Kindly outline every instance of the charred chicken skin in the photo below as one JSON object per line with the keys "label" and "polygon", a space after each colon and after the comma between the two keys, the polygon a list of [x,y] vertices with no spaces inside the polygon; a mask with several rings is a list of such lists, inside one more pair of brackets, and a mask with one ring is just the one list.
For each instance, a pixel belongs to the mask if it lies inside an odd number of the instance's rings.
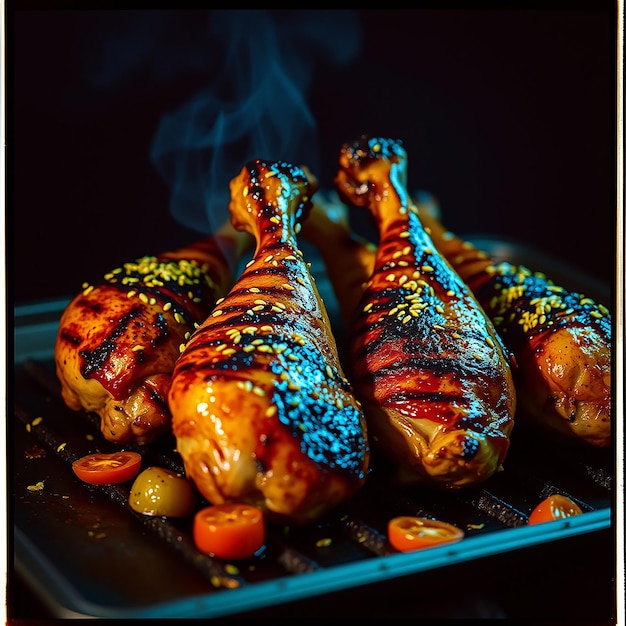
{"label": "charred chicken skin", "polygon": [[146,444],[171,429],[171,416],[167,403],[170,380],[181,346],[212,309],[217,299],[225,294],[232,284],[237,260],[247,243],[244,237],[228,223],[214,235],[191,245],[155,256],[145,256],[108,272],[98,284],[85,284],[82,291],[71,300],[62,315],[55,345],[54,360],[63,398],[68,407],[76,411],[85,410],[99,415],[102,435],[111,442]]}
{"label": "charred chicken skin", "polygon": [[364,484],[369,462],[368,438],[363,412],[342,369],[326,309],[295,238],[310,209],[310,198],[316,188],[316,181],[308,179],[303,170],[285,162],[250,161],[231,182],[231,214],[234,227],[253,234],[257,248],[232,289],[190,339],[175,367],[169,399],[177,445],[187,475],[210,502],[217,504],[233,500],[262,507],[268,521],[298,525],[314,521],[352,495]]}
{"label": "charred chicken skin", "polygon": [[[417,207],[421,222],[438,249],[470,288],[493,323],[504,344],[513,357],[513,373],[519,409],[516,420],[528,419],[538,431],[562,443],[609,447],[611,442],[611,314],[605,306],[584,295],[556,284],[542,273],[520,266],[502,262],[454,234],[443,225],[432,201],[408,200]],[[374,245],[353,232],[349,226],[346,211],[333,202],[316,202],[302,233],[321,250],[344,319],[348,320],[353,313],[375,264],[376,250]]]}
{"label": "charred chicken skin", "polygon": [[535,426],[561,441],[583,442],[596,447],[608,447],[611,442],[611,315],[606,307],[583,294],[568,290],[556,284],[543,274],[519,265],[496,261],[484,252],[447,230],[432,211],[422,210],[419,217],[437,247],[467,284],[492,320],[505,345],[514,355],[517,365],[514,372],[520,406]]}
{"label": "charred chicken skin", "polygon": [[516,400],[510,365],[495,329],[465,284],[439,253],[418,219],[417,213],[406,192],[406,153],[400,141],[363,137],[359,142],[342,146],[335,183],[338,194],[347,203],[368,208],[378,224],[379,240],[374,267],[352,321],[354,328],[350,351],[351,380],[367,416],[373,445],[391,459],[396,469],[396,480],[402,483],[425,483],[444,488],[458,488],[485,481],[500,468],[508,451]]}

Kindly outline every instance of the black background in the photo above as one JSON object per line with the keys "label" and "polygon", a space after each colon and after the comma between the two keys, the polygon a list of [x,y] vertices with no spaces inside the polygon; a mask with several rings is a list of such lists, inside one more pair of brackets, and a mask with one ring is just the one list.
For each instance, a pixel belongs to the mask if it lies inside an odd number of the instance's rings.
{"label": "black background", "polygon": [[[612,281],[615,262],[615,42],[616,10],[612,3],[595,2],[585,9],[433,9],[353,11],[362,41],[356,58],[340,68],[322,60],[314,68],[306,98],[318,129],[320,161],[313,167],[323,187],[330,188],[340,145],[365,133],[402,139],[409,155],[409,189],[424,189],[438,197],[446,226],[461,234],[488,233],[532,245],[608,284]],[[201,59],[176,66],[176,49],[192,50],[212,12],[170,10],[165,21],[170,29],[159,39],[150,30],[155,11],[29,10],[18,5],[7,12],[7,156],[8,275],[17,303],[74,295],[84,280],[92,279],[124,261],[194,240],[198,234],[177,223],[169,209],[170,189],[150,161],[150,146],[160,119],[205,87],[211,76]],[[138,52],[106,57],[118,40],[142,24],[143,59]],[[108,63],[114,70],[107,83],[94,84],[89,72]],[[330,29],[337,16],[331,12],[325,17]]]}

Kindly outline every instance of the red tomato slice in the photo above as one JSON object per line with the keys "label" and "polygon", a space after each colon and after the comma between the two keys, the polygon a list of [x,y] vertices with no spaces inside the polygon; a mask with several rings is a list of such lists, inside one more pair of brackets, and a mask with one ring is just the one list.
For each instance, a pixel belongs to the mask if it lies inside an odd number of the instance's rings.
{"label": "red tomato slice", "polygon": [[577,504],[568,497],[560,494],[555,494],[545,499],[534,508],[529,517],[528,524],[535,524],[562,519],[576,515],[582,514],[583,512]]}
{"label": "red tomato slice", "polygon": [[399,551],[406,552],[458,541],[464,537],[464,531],[456,526],[442,521],[419,517],[409,516],[400,516],[392,519],[388,522],[388,538],[391,545]]}
{"label": "red tomato slice", "polygon": [[99,485],[116,484],[126,482],[135,477],[140,468],[142,458],[140,454],[130,451],[121,451],[108,454],[104,453],[89,454],[73,462],[72,467],[75,474],[83,481],[92,484]]}
{"label": "red tomato slice", "polygon": [[243,559],[251,557],[264,545],[266,531],[263,513],[259,508],[241,503],[227,503],[205,507],[194,515],[193,534],[196,546],[201,552],[224,559]]}

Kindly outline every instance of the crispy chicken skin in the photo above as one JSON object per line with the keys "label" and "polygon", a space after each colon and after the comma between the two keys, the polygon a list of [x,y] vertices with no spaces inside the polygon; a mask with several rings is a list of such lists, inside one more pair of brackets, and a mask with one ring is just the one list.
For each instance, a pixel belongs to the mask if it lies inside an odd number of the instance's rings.
{"label": "crispy chicken skin", "polygon": [[75,296],[63,312],[55,344],[54,360],[63,398],[68,407],[76,411],[96,412],[100,417],[102,435],[111,442],[146,444],[171,429],[171,417],[167,402],[171,374],[183,344],[194,329],[210,313],[217,298],[223,296],[232,284],[236,260],[247,241],[228,223],[215,235],[183,248],[154,256],[145,256],[108,272],[98,284],[83,286],[82,292]]}
{"label": "crispy chicken skin", "polygon": [[407,483],[425,483],[444,488],[458,488],[485,481],[500,468],[508,450],[516,403],[516,397],[509,361],[493,326],[467,287],[437,250],[422,226],[406,192],[406,153],[400,141],[364,137],[356,143],[342,146],[335,183],[338,194],[346,203],[367,208],[378,223],[379,239],[374,266],[352,319],[354,331],[351,342],[350,367],[351,379],[366,414],[373,444],[395,464],[397,481]]}
{"label": "crispy chicken skin", "polygon": [[517,364],[514,373],[520,406],[531,423],[552,438],[569,443],[583,443],[598,447],[608,447],[611,443],[611,314],[605,306],[584,295],[557,285],[542,273],[517,265],[497,261],[470,243],[455,235],[443,226],[434,212],[425,205],[419,217],[436,245],[471,289],[493,322],[504,343],[513,354]]}
{"label": "crispy chicken skin", "polygon": [[[608,308],[581,293],[573,292],[555,283],[542,272],[500,261],[448,230],[442,223],[436,201],[426,193],[408,199],[416,207],[421,222],[439,251],[468,285],[493,323],[504,344],[513,357],[513,372],[519,410],[516,416],[516,423],[529,422],[546,437],[560,443],[605,448],[611,446],[611,316]],[[355,309],[376,260],[376,246],[350,230],[345,206],[335,201],[316,201],[309,218],[304,224],[303,235],[320,249],[345,320],[349,320]]]}
{"label": "crispy chicken skin", "polygon": [[312,522],[351,496],[364,484],[369,462],[368,437],[363,413],[343,372],[325,307],[295,238],[308,213],[317,182],[308,179],[303,170],[284,162],[250,161],[231,182],[231,215],[234,226],[254,235],[257,250],[226,297],[217,303],[216,308],[190,339],[175,367],[169,399],[177,445],[187,473],[210,503],[240,501],[262,507],[268,521],[298,525]]}

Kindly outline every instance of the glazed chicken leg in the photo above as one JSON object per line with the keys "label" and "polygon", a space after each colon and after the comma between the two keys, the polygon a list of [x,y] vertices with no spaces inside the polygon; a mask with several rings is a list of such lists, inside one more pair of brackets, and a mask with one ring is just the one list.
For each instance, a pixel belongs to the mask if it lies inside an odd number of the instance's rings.
{"label": "glazed chicken leg", "polygon": [[353,384],[367,416],[372,439],[393,462],[397,470],[396,480],[406,483],[426,483],[446,488],[456,488],[484,481],[500,468],[508,449],[516,401],[510,366],[494,328],[466,286],[437,250],[422,226],[406,192],[406,153],[399,141],[362,138],[358,143],[342,146],[336,183],[337,192],[345,202],[369,209],[379,226],[379,242],[374,268],[353,319],[354,332],[351,345],[350,364]]}
{"label": "glazed chicken leg", "polygon": [[214,235],[189,246],[155,256],[145,256],[111,271],[97,284],[84,286],[63,311],[56,340],[54,358],[63,399],[71,409],[98,413],[103,436],[112,442],[147,444],[171,428],[171,419],[167,399],[171,374],[183,344],[197,325],[207,317],[218,297],[222,297],[232,284],[238,258],[248,244],[247,237],[227,224]]}
{"label": "glazed chicken leg", "polygon": [[354,494],[364,484],[369,462],[368,438],[363,413],[342,370],[327,313],[305,261],[297,246],[296,235],[310,208],[310,198],[316,187],[301,169],[283,162],[266,162],[259,160],[248,163],[231,182],[231,214],[234,227],[252,233],[257,241],[255,254],[231,290],[190,339],[175,368],[169,399],[177,445],[187,475],[210,502],[243,501],[263,508],[269,521],[302,524],[311,522]]}
{"label": "glazed chicken leg", "polygon": [[[557,441],[607,447],[611,444],[611,318],[608,308],[584,295],[559,286],[542,273],[498,260],[449,231],[442,224],[432,200],[416,201],[409,199],[417,208],[420,220],[436,246],[470,288],[495,326],[503,342],[514,358],[513,372],[519,408],[518,418],[530,420],[539,431]],[[343,316],[347,321],[353,315],[367,279],[373,270],[376,256],[375,247],[350,229],[344,205],[316,202],[302,232],[321,252]]]}
{"label": "glazed chicken leg", "polygon": [[520,405],[533,423],[551,435],[572,442],[585,442],[597,447],[609,447],[611,439],[611,317],[607,308],[581,293],[573,292],[555,284],[542,273],[532,271],[525,267],[499,262],[446,229],[432,212],[422,210],[419,215],[437,247],[467,284],[492,320],[504,343],[515,356],[517,368],[514,372]]}

